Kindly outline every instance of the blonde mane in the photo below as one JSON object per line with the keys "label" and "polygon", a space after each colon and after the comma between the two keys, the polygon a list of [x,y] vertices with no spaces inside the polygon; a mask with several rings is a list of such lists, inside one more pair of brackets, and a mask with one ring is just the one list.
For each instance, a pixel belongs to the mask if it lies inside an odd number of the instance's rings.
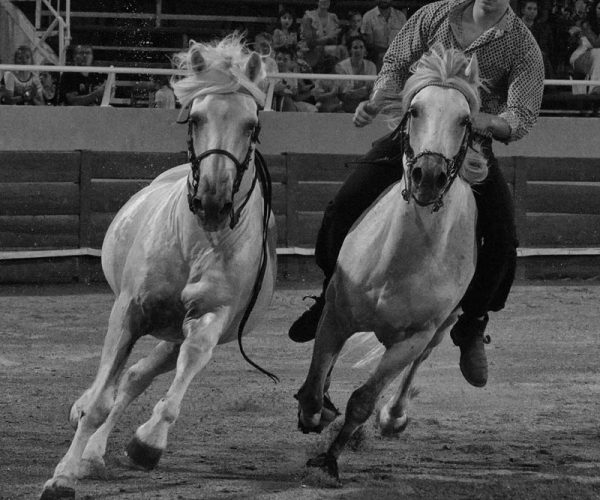
{"label": "blonde mane", "polygon": [[[172,77],[171,82],[175,93],[183,108],[187,106],[197,97],[204,95],[217,93],[222,94],[237,92],[244,89],[253,96],[259,105],[263,106],[265,101],[265,95],[257,85],[266,78],[266,71],[263,65],[258,76],[255,81],[251,81],[245,74],[246,65],[252,53],[244,42],[244,38],[242,34],[236,32],[220,40],[207,43],[200,43],[192,40],[188,50],[174,55],[174,62],[177,68],[189,74],[183,78]],[[196,68],[195,62],[200,54],[205,64],[201,69]]]}

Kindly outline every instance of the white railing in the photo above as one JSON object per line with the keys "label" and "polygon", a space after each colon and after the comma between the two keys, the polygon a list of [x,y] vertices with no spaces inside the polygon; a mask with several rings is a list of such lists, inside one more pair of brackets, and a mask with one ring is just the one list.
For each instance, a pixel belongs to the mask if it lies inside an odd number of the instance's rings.
{"label": "white railing", "polygon": [[[56,66],[0,64],[0,71],[42,71],[54,73],[65,72],[100,73],[108,75],[102,105],[110,106],[110,96],[114,95],[117,74],[146,75],[177,75],[184,76],[189,73],[181,70],[154,68],[132,68],[122,67],[70,66],[60,65]],[[279,80],[286,79],[331,80],[348,81],[373,81],[378,77],[369,75],[349,75],[305,73],[275,73],[266,76],[270,82],[267,93],[267,100],[264,111],[273,111],[272,106],[274,84]],[[588,89],[595,86],[600,86],[600,80],[572,80],[548,79],[543,81],[545,86],[560,86],[569,87],[574,90],[582,87]]]}

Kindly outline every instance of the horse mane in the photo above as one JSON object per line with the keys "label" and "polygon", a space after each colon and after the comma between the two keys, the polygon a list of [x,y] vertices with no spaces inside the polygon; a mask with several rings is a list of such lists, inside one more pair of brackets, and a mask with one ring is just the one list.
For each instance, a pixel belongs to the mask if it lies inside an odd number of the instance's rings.
{"label": "horse mane", "polygon": [[[486,88],[485,83],[479,76],[479,71],[476,59],[469,59],[462,51],[452,48],[446,49],[439,43],[435,43],[430,50],[411,66],[412,75],[408,78],[401,95],[384,93],[382,97],[382,112],[390,117],[388,121],[391,128],[395,129],[400,123],[405,113],[417,92],[428,86],[432,85],[456,89],[464,95],[470,105],[471,114],[479,111],[481,103],[479,91]],[[487,176],[487,159],[477,149],[469,148],[464,163],[458,174],[469,184],[480,182]]]}
{"label": "horse mane", "polygon": [[[193,99],[202,95],[218,93],[222,94],[236,92],[243,88],[250,93],[260,105],[264,105],[265,96],[258,84],[266,78],[266,71],[263,64],[257,78],[252,82],[245,73],[246,65],[253,52],[249,49],[244,40],[244,36],[237,31],[221,39],[206,43],[202,43],[191,40],[188,50],[175,55],[173,61],[177,69],[184,71],[188,74],[182,78],[173,77],[171,81],[175,94],[184,108],[191,103]],[[196,63],[200,55],[205,64],[199,70]]]}

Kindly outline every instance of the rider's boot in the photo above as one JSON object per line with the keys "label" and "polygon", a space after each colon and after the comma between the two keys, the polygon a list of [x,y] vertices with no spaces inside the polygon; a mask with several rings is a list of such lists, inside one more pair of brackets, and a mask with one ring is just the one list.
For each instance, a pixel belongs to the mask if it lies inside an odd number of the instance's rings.
{"label": "rider's boot", "polygon": [[460,369],[465,379],[472,385],[476,387],[482,387],[486,385],[488,376],[488,365],[484,345],[490,342],[490,338],[484,332],[489,318],[487,314],[479,318],[473,318],[464,314],[459,317],[457,322],[452,329],[450,335],[455,345],[459,346],[460,350]]}

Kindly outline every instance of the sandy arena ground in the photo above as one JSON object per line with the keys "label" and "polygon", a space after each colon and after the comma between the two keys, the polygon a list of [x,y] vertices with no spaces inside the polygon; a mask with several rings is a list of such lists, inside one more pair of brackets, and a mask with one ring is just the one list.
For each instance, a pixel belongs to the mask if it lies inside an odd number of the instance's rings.
{"label": "sandy arena ground", "polygon": [[[186,396],[179,420],[171,431],[169,445],[157,469],[148,473],[126,468],[122,451],[137,426],[147,420],[155,403],[165,392],[173,376],[165,374],[130,408],[109,441],[106,462],[112,477],[108,480],[87,479],[79,483],[76,498],[99,499],[424,499],[600,499],[600,285],[554,284],[550,286],[515,286],[507,308],[494,316],[488,330],[493,339],[488,351],[491,378],[485,389],[472,388],[462,379],[457,365],[458,351],[447,337],[420,370],[416,385],[422,390],[410,409],[411,423],[399,439],[381,439],[369,420],[365,429],[366,438],[356,451],[348,450],[339,460],[342,485],[337,486],[304,467],[306,460],[325,447],[331,436],[303,435],[297,430],[295,393],[305,377],[313,344],[297,345],[287,340],[286,328],[305,307],[301,296],[315,293],[316,287],[278,290],[261,330],[245,340],[246,351],[255,361],[278,374],[282,383],[275,385],[244,362],[235,343],[218,348],[207,368],[196,378]],[[106,286],[0,287],[0,388],[0,499],[35,499],[70,444],[73,432],[66,420],[70,404],[89,386],[95,374],[112,299]],[[351,368],[356,355],[350,354],[338,362],[331,391],[332,399],[342,410],[350,394],[367,376],[368,368]],[[130,359],[135,360],[155,344],[153,339],[142,339]]]}

